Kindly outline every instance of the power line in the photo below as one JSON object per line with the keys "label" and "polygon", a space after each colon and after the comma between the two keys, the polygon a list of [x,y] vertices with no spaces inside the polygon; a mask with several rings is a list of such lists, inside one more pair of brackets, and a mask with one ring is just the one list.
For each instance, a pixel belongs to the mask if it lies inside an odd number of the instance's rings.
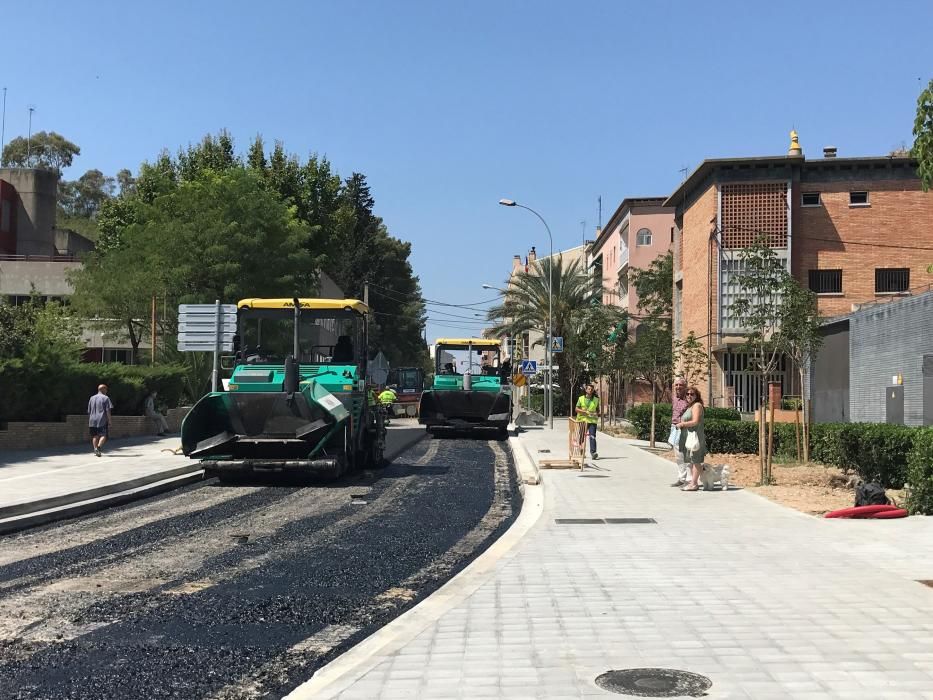
{"label": "power line", "polygon": [[469,309],[472,307],[493,303],[499,301],[499,297],[475,302],[460,304],[456,304],[429,299],[420,295],[410,294],[407,299],[404,293],[399,292],[370,283],[370,287],[376,289],[381,295],[399,302],[408,303],[414,301],[423,303],[427,305],[432,305],[457,308]]}

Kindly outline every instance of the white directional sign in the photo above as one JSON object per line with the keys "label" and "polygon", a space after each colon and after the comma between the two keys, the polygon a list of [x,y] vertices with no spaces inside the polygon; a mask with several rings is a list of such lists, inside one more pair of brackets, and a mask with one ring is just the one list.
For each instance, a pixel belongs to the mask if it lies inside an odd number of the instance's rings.
{"label": "white directional sign", "polygon": [[[220,351],[229,352],[233,350],[233,337],[236,332],[236,305],[230,304],[179,304],[178,349],[184,352],[214,352],[217,348],[218,329],[220,334]],[[218,308],[221,313],[218,320]]]}
{"label": "white directional sign", "polygon": [[521,373],[528,376],[532,376],[537,374],[537,364],[536,360],[523,359],[521,362]]}

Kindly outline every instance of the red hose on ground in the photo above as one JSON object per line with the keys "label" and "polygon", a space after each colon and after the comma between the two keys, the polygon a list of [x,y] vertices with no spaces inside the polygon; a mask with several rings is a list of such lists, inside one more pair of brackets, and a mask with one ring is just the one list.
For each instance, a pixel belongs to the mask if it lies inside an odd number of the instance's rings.
{"label": "red hose on ground", "polygon": [[[881,513],[903,510],[893,505],[869,505],[867,506],[861,506],[851,507],[829,512],[825,514],[824,518],[857,518],[898,517],[905,517],[901,515],[893,516],[880,516]],[[905,516],[907,511],[904,511]]]}

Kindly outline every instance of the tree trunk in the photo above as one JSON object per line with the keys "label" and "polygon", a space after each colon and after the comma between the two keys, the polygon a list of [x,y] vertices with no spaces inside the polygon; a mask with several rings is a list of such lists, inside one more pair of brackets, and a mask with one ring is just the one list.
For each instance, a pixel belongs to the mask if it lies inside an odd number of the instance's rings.
{"label": "tree trunk", "polygon": [[801,459],[801,437],[800,414],[800,406],[795,406],[795,437],[796,459],[799,463]]}
{"label": "tree trunk", "polygon": [[803,416],[802,427],[803,459],[805,463],[809,463],[810,459],[810,453],[809,438],[810,436],[809,425],[808,397],[804,382],[805,378],[802,365],[799,370],[801,381],[801,404]]}
{"label": "tree trunk", "polygon": [[655,382],[652,381],[652,400],[651,423],[650,435],[649,440],[649,444],[652,449],[655,448],[655,437],[656,415],[656,387]]}

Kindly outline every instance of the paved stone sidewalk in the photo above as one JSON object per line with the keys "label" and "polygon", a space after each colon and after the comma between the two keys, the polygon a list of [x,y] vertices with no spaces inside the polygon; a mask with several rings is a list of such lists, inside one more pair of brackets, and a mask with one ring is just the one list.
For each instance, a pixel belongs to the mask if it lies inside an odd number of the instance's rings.
{"label": "paved stone sidewalk", "polygon": [[[526,487],[526,495],[544,489],[544,510],[528,534],[496,562],[478,587],[403,644],[393,644],[314,697],[367,698],[555,698],[620,697],[596,687],[593,679],[609,669],[657,667],[687,670],[710,677],[709,698],[933,698],[933,590],[915,579],[933,579],[933,518],[913,518],[897,521],[830,521],[799,514],[745,491],[685,493],[668,486],[674,474],[672,464],[617,439],[599,435],[599,460],[584,472],[543,470],[543,485]],[[524,432],[521,439],[532,456],[558,456],[566,447],[566,423],[556,422],[553,434],[546,429]],[[654,518],[657,524],[558,524],[556,518]]]}
{"label": "paved stone sidewalk", "polygon": [[192,464],[185,456],[172,454],[173,450],[180,448],[180,439],[177,435],[158,439],[150,437],[129,438],[107,441],[100,459],[95,456],[89,444],[51,448],[44,450],[6,450],[0,457],[0,509],[20,504],[47,499],[154,475]]}

